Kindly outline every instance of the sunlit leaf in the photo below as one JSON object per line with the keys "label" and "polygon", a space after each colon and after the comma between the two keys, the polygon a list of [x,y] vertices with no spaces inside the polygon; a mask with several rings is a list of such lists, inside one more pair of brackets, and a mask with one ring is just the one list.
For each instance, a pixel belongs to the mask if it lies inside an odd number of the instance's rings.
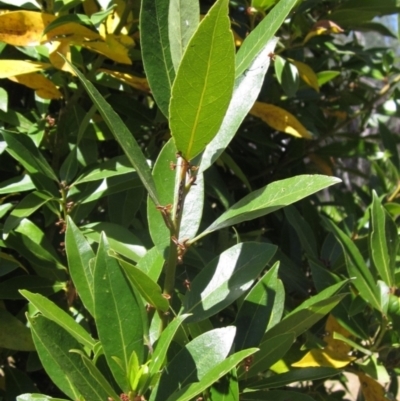
{"label": "sunlit leaf", "polygon": [[49,79],[38,73],[32,73],[28,74],[25,74],[12,77],[9,77],[10,80],[14,81],[34,90],[37,95],[38,96],[45,99],[58,99],[62,98],[62,94],[53,83]]}
{"label": "sunlit leaf", "polygon": [[51,67],[51,64],[34,61],[14,60],[0,60],[0,79],[4,78],[8,78],[24,74],[28,74],[36,72],[41,71],[50,67]]}

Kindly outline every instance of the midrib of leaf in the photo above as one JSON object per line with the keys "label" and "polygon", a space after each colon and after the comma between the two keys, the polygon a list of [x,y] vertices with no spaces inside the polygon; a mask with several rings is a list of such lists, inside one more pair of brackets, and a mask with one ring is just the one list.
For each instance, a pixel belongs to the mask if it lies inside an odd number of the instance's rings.
{"label": "midrib of leaf", "polygon": [[215,39],[214,41],[215,36],[216,24],[214,24],[214,26],[212,38],[211,50],[210,50],[208,59],[207,68],[206,79],[204,84],[203,87],[200,100],[200,104],[197,110],[195,121],[193,126],[192,129],[186,154],[189,156],[191,154],[191,150],[193,146],[195,133],[197,127],[200,114],[204,101],[204,97],[207,86],[209,79],[210,62],[211,56],[213,52],[214,45]]}
{"label": "midrib of leaf", "polygon": [[[91,383],[87,380],[85,375],[82,375],[80,369],[75,364],[68,353],[65,353],[64,350],[55,343],[53,343],[56,349],[58,349],[73,365],[75,369],[75,372],[79,373],[82,379],[87,383],[88,387],[92,389],[93,393],[98,395],[98,399],[101,400],[102,398],[100,394],[96,392],[96,387],[92,387]],[[60,366],[60,365],[57,360],[58,359],[55,359],[50,351],[50,348],[46,347],[45,343],[42,341],[38,334],[35,330],[33,326],[32,327],[32,328],[35,332],[37,338],[45,349],[46,349],[51,358],[55,363],[56,365]],[[70,389],[74,390],[74,386],[71,382],[68,375],[66,373],[66,377],[68,380],[68,382],[72,384]]]}

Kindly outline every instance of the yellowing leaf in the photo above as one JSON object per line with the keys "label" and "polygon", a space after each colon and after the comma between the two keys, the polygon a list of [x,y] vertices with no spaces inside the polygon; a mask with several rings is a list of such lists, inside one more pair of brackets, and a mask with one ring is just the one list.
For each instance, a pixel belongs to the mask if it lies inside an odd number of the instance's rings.
{"label": "yellowing leaf", "polygon": [[12,11],[0,15],[0,41],[16,46],[35,46],[40,44],[42,37],[42,33],[45,27],[57,17],[49,14],[31,11]]}
{"label": "yellowing leaf", "polygon": [[326,20],[321,20],[314,24],[314,25],[312,29],[307,35],[303,42],[304,45],[309,39],[310,39],[315,36],[321,35],[324,34],[332,34],[330,33],[336,34],[344,32],[344,30],[338,25],[332,21]]}
{"label": "yellowing leaf", "polygon": [[8,78],[13,81],[21,84],[35,90],[36,94],[40,97],[46,99],[58,99],[62,97],[61,93],[51,81],[42,75],[38,73],[33,73],[29,74],[26,74]]}
{"label": "yellowing leaf", "polygon": [[[71,61],[70,43],[63,41],[53,41],[50,45],[49,55],[49,59],[54,67],[61,70],[69,72],[74,75],[75,74],[69,63],[68,64],[65,60]],[[64,58],[60,56],[60,54],[64,56]]]}
{"label": "yellowing leaf", "polygon": [[95,0],[84,0],[83,2],[83,6],[85,14],[88,16],[90,16],[95,13],[99,11],[99,8]]}
{"label": "yellowing leaf", "polygon": [[333,172],[331,164],[319,156],[311,152],[308,156],[310,160],[314,163],[320,172],[324,174],[329,176],[333,176]]}
{"label": "yellowing leaf", "polygon": [[360,382],[361,388],[365,401],[386,401],[390,400],[385,396],[385,391],[382,385],[370,377],[361,372],[357,373]]}
{"label": "yellowing leaf", "polygon": [[70,22],[56,27],[57,28],[52,29],[44,35],[42,37],[41,41],[42,43],[55,40],[60,41],[66,41],[77,45],[81,45],[87,41],[103,41],[99,34],[84,26],[74,22]]}
{"label": "yellowing leaf", "polygon": [[0,60],[0,78],[7,78],[23,74],[31,73],[43,70],[51,67],[51,64],[32,61],[14,60]]}
{"label": "yellowing leaf", "polygon": [[130,74],[104,69],[99,69],[100,72],[103,72],[114,77],[115,78],[129,85],[138,90],[148,93],[150,92],[150,90],[147,79],[145,78],[138,77]]}
{"label": "yellowing leaf", "polygon": [[294,65],[295,65],[298,70],[300,76],[303,81],[318,92],[319,92],[319,89],[318,78],[314,71],[306,64],[295,60],[289,59],[288,60]]}
{"label": "yellowing leaf", "polygon": [[310,134],[307,130],[297,119],[297,118],[287,111],[279,107],[269,104],[261,102],[256,102],[249,113],[261,119],[271,127],[279,131],[284,132],[293,136],[308,139],[312,138]]}
{"label": "yellowing leaf", "polygon": [[[107,18],[105,25],[101,25],[100,32],[104,38],[108,34],[112,34],[115,30],[119,24],[127,3],[123,0],[114,0],[113,3],[117,6],[113,11]],[[127,25],[133,21],[133,16],[130,12],[127,21]],[[127,35],[128,31],[126,27],[123,27],[120,33]]]}
{"label": "yellowing leaf", "polygon": [[93,51],[95,51],[113,60],[123,64],[132,64],[132,62],[128,55],[129,51],[134,45],[133,39],[125,35],[118,35],[108,34],[106,38],[105,42],[101,41],[90,41],[82,42],[81,45]]}
{"label": "yellowing leaf", "polygon": [[328,351],[320,349],[312,349],[299,361],[291,365],[294,367],[303,367],[301,368],[310,367],[333,367],[339,369],[347,365],[351,362],[357,358],[349,356],[344,356],[336,355]]}
{"label": "yellowing leaf", "polygon": [[357,358],[348,355],[351,350],[349,345],[342,341],[334,338],[334,332],[338,333],[345,337],[350,337],[350,333],[337,322],[333,315],[329,315],[325,326],[326,334],[323,338],[327,345],[324,349],[312,349],[299,361],[291,365],[294,367],[333,367],[338,369],[347,365]]}

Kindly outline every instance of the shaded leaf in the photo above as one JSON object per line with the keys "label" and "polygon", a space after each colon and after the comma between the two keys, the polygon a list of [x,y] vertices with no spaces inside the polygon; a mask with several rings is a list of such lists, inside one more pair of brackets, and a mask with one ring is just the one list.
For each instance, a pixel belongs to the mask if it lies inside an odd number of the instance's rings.
{"label": "shaded leaf", "polygon": [[0,308],[0,325],[2,328],[0,331],[0,347],[11,350],[24,351],[34,351],[35,347],[32,340],[30,329],[19,320],[4,309]]}

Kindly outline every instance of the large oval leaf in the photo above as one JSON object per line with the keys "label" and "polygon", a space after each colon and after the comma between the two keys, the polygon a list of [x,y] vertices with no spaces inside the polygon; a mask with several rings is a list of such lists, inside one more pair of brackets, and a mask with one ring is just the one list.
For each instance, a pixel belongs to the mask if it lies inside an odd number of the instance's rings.
{"label": "large oval leaf", "polygon": [[234,43],[228,15],[228,0],[218,0],[200,24],[188,45],[181,62],[172,89],[172,96],[170,106],[170,122],[171,132],[177,148],[182,154],[185,159],[190,160],[202,151],[217,133],[219,129],[231,98],[234,81]]}
{"label": "large oval leaf", "polygon": [[184,309],[184,313],[193,313],[186,322],[194,322],[203,320],[213,315],[229,305],[250,288],[256,278],[268,262],[273,256],[276,251],[276,246],[263,243],[247,242],[233,246],[211,261],[196,277],[191,284],[190,291],[187,292],[183,301]]}

